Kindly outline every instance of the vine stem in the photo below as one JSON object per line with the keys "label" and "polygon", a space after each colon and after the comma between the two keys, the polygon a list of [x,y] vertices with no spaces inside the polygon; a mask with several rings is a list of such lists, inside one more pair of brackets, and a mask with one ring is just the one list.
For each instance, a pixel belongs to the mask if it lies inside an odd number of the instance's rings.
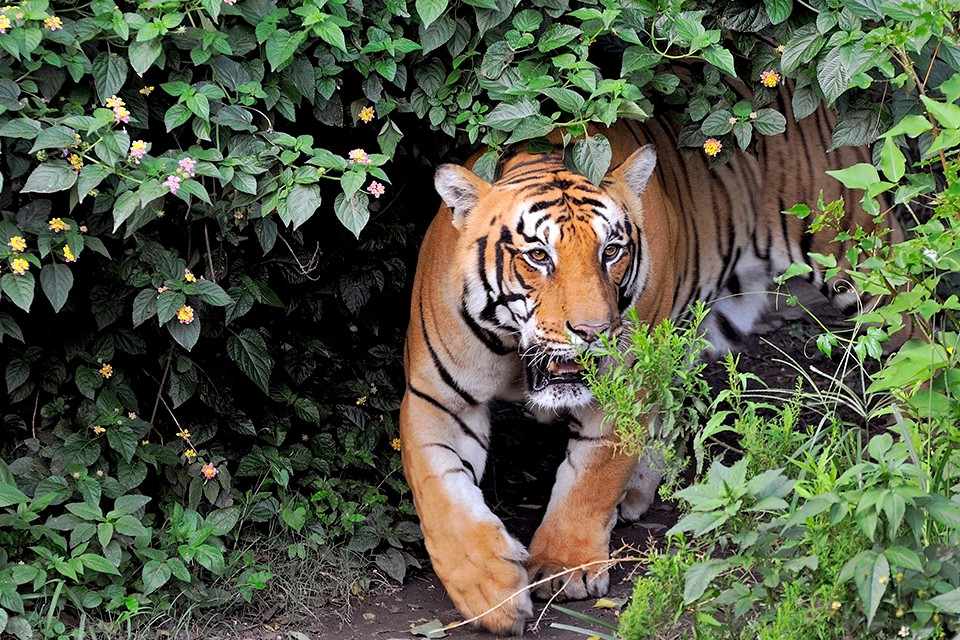
{"label": "vine stem", "polygon": [[174,343],[171,342],[164,369],[158,389],[150,420],[151,425],[153,424],[162,398],[163,389],[166,383],[171,368],[174,349]]}
{"label": "vine stem", "polygon": [[215,283],[217,280],[213,262],[211,246],[208,229],[210,224],[204,223],[204,235],[207,252],[207,256],[209,269],[209,280]]}

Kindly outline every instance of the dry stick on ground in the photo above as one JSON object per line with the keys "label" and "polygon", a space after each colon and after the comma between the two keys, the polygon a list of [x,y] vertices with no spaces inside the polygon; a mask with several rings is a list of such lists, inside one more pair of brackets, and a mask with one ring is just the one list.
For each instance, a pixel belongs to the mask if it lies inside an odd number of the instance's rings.
{"label": "dry stick on ground", "polygon": [[556,591],[547,601],[544,605],[539,615],[533,625],[531,626],[530,631],[535,632],[539,630],[539,626],[548,609],[569,583],[573,577],[571,574],[567,579],[561,589]]}
{"label": "dry stick on ground", "polygon": [[453,629],[470,624],[500,608],[509,602],[518,595],[526,591],[557,578],[576,571],[597,565],[608,565],[605,569],[617,564],[625,562],[640,562],[646,559],[639,557],[628,557],[624,558],[613,558],[588,562],[559,572],[541,579],[526,586],[516,591],[494,606],[489,609],[466,620],[459,622],[450,624],[443,627],[444,631]]}

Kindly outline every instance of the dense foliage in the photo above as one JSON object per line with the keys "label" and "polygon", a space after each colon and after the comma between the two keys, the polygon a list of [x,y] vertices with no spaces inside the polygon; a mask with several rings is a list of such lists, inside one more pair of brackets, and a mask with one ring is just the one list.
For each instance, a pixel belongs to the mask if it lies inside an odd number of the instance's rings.
{"label": "dense foliage", "polygon": [[[463,0],[304,0],[153,0],[129,3],[31,0],[0,9],[0,360],[4,372],[0,520],[0,633],[61,635],[96,614],[124,622],[172,607],[175,593],[207,606],[246,597],[269,583],[271,568],[247,547],[270,531],[282,531],[289,557],[304,559],[347,540],[347,553],[373,554],[381,571],[398,580],[415,559],[405,548],[419,535],[398,469],[394,421],[401,380],[399,351],[415,240],[437,204],[429,188],[429,167],[456,142],[490,145],[476,171],[492,177],[500,150],[560,128],[569,136],[583,135],[587,124],[649,115],[657,104],[682,105],[688,117],[682,143],[723,157],[783,128],[783,116],[765,105],[784,76],[796,77],[794,111],[808,114],[825,98],[842,112],[836,144],[866,143],[920,105],[906,97],[940,86],[958,59],[951,4],[768,0],[764,3]],[[596,180],[610,163],[603,136],[578,139],[569,155],[575,167]],[[931,186],[926,177],[904,176],[896,136],[880,157],[885,174],[907,197]],[[726,82],[736,76],[757,92],[753,104],[736,100]],[[882,78],[896,100],[878,101],[862,89]],[[956,95],[944,90],[947,119]],[[929,129],[919,140],[929,151]]]}

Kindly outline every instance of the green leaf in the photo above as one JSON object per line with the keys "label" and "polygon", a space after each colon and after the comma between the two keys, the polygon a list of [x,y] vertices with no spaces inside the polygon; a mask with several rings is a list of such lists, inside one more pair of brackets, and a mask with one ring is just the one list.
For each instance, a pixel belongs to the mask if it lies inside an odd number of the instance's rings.
{"label": "green leaf", "polygon": [[113,537],[114,531],[114,525],[110,522],[102,522],[97,525],[97,538],[102,548],[106,548],[109,544]]}
{"label": "green leaf", "polygon": [[30,175],[20,193],[50,193],[62,191],[70,188],[76,183],[78,176],[77,172],[67,163],[60,161],[55,161],[39,165]]}
{"label": "green leaf", "polygon": [[137,518],[131,515],[124,515],[117,520],[115,524],[115,529],[119,534],[134,537],[149,537],[150,533]]}
{"label": "green leaf", "polygon": [[712,44],[700,53],[704,60],[731,76],[736,77],[733,54],[721,45],[717,44]]}
{"label": "green leaf", "polygon": [[118,93],[125,83],[128,72],[128,65],[125,57],[114,53],[101,52],[93,61],[92,68],[96,89],[101,103],[105,103],[108,98]]}
{"label": "green leaf", "polygon": [[344,194],[348,199],[358,192],[366,180],[366,174],[361,171],[346,171],[341,177],[341,184]]}
{"label": "green leaf", "polygon": [[98,522],[103,521],[103,513],[99,506],[94,505],[84,502],[78,502],[65,505],[67,511],[84,520],[91,522]]}
{"label": "green leaf", "polygon": [[904,155],[897,146],[893,138],[886,138],[881,149],[880,160],[881,170],[886,178],[892,182],[899,182],[905,173],[906,160]]}
{"label": "green leaf", "polygon": [[757,117],[752,121],[754,127],[760,134],[768,136],[777,135],[784,132],[786,127],[786,119],[781,113],[773,109],[765,108],[757,111]]}
{"label": "green leaf", "polygon": [[144,566],[142,572],[142,578],[144,587],[143,591],[145,595],[150,593],[160,588],[170,579],[172,572],[165,562],[157,560],[150,560]]}
{"label": "green leaf", "polygon": [[929,603],[944,612],[956,615],[960,614],[960,588],[958,588],[930,599]]}
{"label": "green leaf", "polygon": [[35,282],[34,275],[28,272],[23,275],[19,275],[12,273],[6,273],[0,277],[0,290],[9,296],[12,302],[28,313],[34,297]]}
{"label": "green leaf", "polygon": [[157,304],[157,293],[153,288],[142,290],[134,299],[132,317],[134,327],[138,326],[150,318],[157,314],[158,309]]}
{"label": "green leaf", "polygon": [[925,132],[932,129],[932,125],[926,117],[914,114],[905,116],[902,120],[886,132],[879,137],[884,138],[900,135],[906,135],[912,138],[916,138]]}
{"label": "green leaf", "polygon": [[522,122],[533,116],[539,115],[539,106],[534,102],[528,99],[524,99],[519,102],[514,104],[504,103],[500,103],[489,112],[483,121],[487,126],[505,131],[512,131]]}
{"label": "green leaf", "polygon": [[233,303],[233,299],[217,284],[208,280],[198,280],[195,284],[199,291],[198,295],[205,303],[215,306],[226,306]]}
{"label": "green leaf", "polygon": [[288,62],[294,55],[299,47],[306,38],[306,32],[291,33],[284,29],[277,29],[266,42],[265,49],[267,59],[271,66],[271,70],[275,71],[280,67]]}
{"label": "green leaf", "polygon": [[4,335],[8,335],[22,342],[24,341],[22,332],[19,326],[13,318],[8,314],[4,312],[0,312],[0,343]]}
{"label": "green leaf", "polygon": [[139,209],[139,199],[136,192],[132,191],[127,191],[118,196],[114,204],[113,213],[114,226],[113,231],[115,233],[132,214]]}
{"label": "green leaf", "polygon": [[21,138],[30,140],[36,138],[39,134],[42,128],[42,124],[38,121],[30,118],[17,118],[9,121],[0,126],[0,137],[7,138]]}
{"label": "green leaf", "polygon": [[29,501],[29,498],[15,487],[4,482],[0,482],[0,507],[6,507],[17,504],[25,503]]}
{"label": "green leaf", "polygon": [[345,198],[344,194],[339,194],[336,199],[334,205],[334,209],[338,218],[344,225],[349,230],[359,239],[359,234],[366,225],[369,220],[369,211],[368,206],[369,198],[364,194],[360,193],[349,199]]}
{"label": "green leaf", "polygon": [[700,130],[704,135],[711,136],[720,136],[725,135],[731,131],[734,125],[731,121],[732,117],[732,112],[725,110],[719,110],[708,115],[703,121],[700,126]]}
{"label": "green leaf", "polygon": [[830,50],[820,61],[817,68],[817,80],[828,102],[832,104],[838,97],[846,91],[850,84],[849,71],[843,64],[841,50],[839,46]]}
{"label": "green leaf", "polygon": [[770,21],[775,25],[783,22],[791,15],[793,2],[791,0],[764,0],[764,4]]}
{"label": "green leaf", "polygon": [[77,190],[78,198],[80,202],[89,194],[90,190],[95,188],[110,174],[110,170],[102,165],[94,163],[88,163],[83,166],[77,181]]}
{"label": "green leaf", "polygon": [[332,21],[328,19],[321,22],[314,26],[314,33],[327,43],[346,53],[347,51],[344,35],[342,29]]}
{"label": "green leaf", "polygon": [[695,563],[686,570],[683,600],[685,605],[695,602],[703,596],[711,581],[728,568],[728,561],[720,559],[712,559],[707,561]]}
{"label": "green leaf", "polygon": [[136,73],[142,74],[147,71],[154,62],[159,58],[163,51],[162,45],[160,39],[152,39],[145,41],[136,41],[130,44],[128,51],[131,65]]}
{"label": "green leaf", "polygon": [[182,324],[175,318],[169,320],[166,324],[167,329],[171,335],[181,346],[190,351],[199,339],[200,333],[200,318],[194,317],[193,321],[188,324]]}
{"label": "green leaf", "polygon": [[28,362],[21,358],[15,358],[10,361],[5,372],[5,377],[8,393],[18,388],[28,381],[30,374],[30,368]]}
{"label": "green leaf", "polygon": [[188,109],[196,116],[205,121],[209,121],[210,111],[209,99],[203,94],[198,92],[193,94],[186,98],[185,103]]}
{"label": "green leaf", "polygon": [[315,185],[306,185],[297,183],[292,186],[288,195],[278,208],[278,213],[283,221],[295,229],[312,217],[321,204],[321,195],[319,187]]}
{"label": "green leaf", "polygon": [[415,5],[417,13],[420,18],[424,28],[428,27],[440,17],[446,9],[448,4],[448,0],[416,0]]}
{"label": "green leaf", "polygon": [[79,434],[75,433],[68,436],[63,446],[63,462],[64,466],[76,465],[87,467],[94,463],[100,455],[101,449],[100,443],[96,440],[88,438],[86,434]]}
{"label": "green leaf", "polygon": [[76,144],[76,132],[72,129],[68,127],[60,125],[55,126],[43,129],[36,138],[33,146],[30,151],[31,154],[43,149],[67,149]]}
{"label": "green leaf", "polygon": [[200,565],[206,568],[215,575],[222,575],[225,567],[224,559],[221,551],[209,544],[201,544],[195,549],[194,558]]}
{"label": "green leaf", "polygon": [[138,434],[128,426],[124,425],[112,425],[107,427],[107,440],[111,448],[122,456],[127,463],[131,462],[135,454],[140,439]]}
{"label": "green leaf", "polygon": [[161,326],[165,324],[176,316],[178,311],[186,304],[186,298],[183,293],[171,290],[167,290],[160,293],[157,297],[156,304],[157,308],[158,322]]}
{"label": "green leaf", "polygon": [[826,173],[837,179],[846,187],[852,189],[866,189],[880,181],[879,173],[872,164],[864,163],[860,163],[844,169],[828,171]]}
{"label": "green leaf", "polygon": [[812,60],[825,44],[826,40],[819,32],[816,24],[809,23],[794,31],[790,38],[784,46],[784,50],[781,56],[781,67],[784,73],[790,74],[801,65]]}
{"label": "green leaf", "polygon": [[59,312],[64,306],[74,282],[74,277],[70,268],[64,264],[58,264],[48,263],[43,266],[40,273],[40,279],[41,287],[53,307],[55,312]]}
{"label": "green leaf", "polygon": [[883,553],[877,555],[867,577],[856,580],[858,589],[867,617],[867,626],[870,626],[882,600],[889,580],[889,564]]}
{"label": "green leaf", "polygon": [[951,129],[960,129],[960,106],[953,104],[947,104],[936,101],[926,96],[920,96],[921,101],[923,102],[927,109],[943,127]]}
{"label": "green leaf", "polygon": [[89,553],[85,553],[78,556],[84,566],[98,572],[117,576],[121,575],[117,568],[108,560],[104,557],[99,555]]}
{"label": "green leaf", "polygon": [[229,356],[239,367],[265,394],[269,392],[269,381],[273,366],[273,361],[270,355],[265,341],[259,333],[251,329],[245,329],[238,335],[231,336],[227,342],[227,351]]}
{"label": "green leaf", "polygon": [[612,158],[612,152],[609,140],[604,136],[600,134],[577,141],[574,145],[572,159],[576,170],[585,176],[595,185],[599,185],[610,166]]}

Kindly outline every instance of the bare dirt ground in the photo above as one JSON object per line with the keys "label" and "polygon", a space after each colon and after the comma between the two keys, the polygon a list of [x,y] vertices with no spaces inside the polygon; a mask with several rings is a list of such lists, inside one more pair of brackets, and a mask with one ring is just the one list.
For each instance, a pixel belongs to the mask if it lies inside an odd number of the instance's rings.
{"label": "bare dirt ground", "polygon": [[[411,573],[402,587],[387,588],[352,604],[349,613],[339,611],[337,616],[318,611],[320,620],[296,620],[280,615],[277,620],[251,626],[241,625],[231,634],[212,634],[207,637],[234,637],[279,640],[410,640],[412,627],[437,620],[445,625],[462,620],[430,567]],[[556,435],[557,427],[524,421],[508,410],[498,419],[489,466],[483,484],[488,502],[510,531],[527,544],[543,514],[557,467],[565,450],[565,439]],[[770,386],[788,389],[795,387],[797,372],[782,361],[784,354],[804,365],[830,371],[831,362],[818,354],[810,336],[815,333],[814,323],[800,309],[788,308],[773,314],[741,350],[739,370],[754,372]],[[676,504],[657,502],[642,522],[615,527],[610,547],[642,550],[657,543],[680,516]],[[542,602],[535,603],[535,619],[529,621],[524,637],[536,640],[586,639],[586,635],[550,626],[554,623],[590,627]],[[627,563],[611,570],[611,587],[607,598],[621,605],[629,599],[632,589],[632,573],[638,570],[636,563]],[[618,608],[595,608],[596,599],[562,605],[615,624]],[[801,300],[820,317],[837,317],[816,291],[800,290]],[[447,630],[447,638],[484,640],[494,636],[466,627]],[[707,376],[713,386],[726,384],[726,372],[717,364],[709,366]],[[772,343],[784,352],[780,355]]]}

